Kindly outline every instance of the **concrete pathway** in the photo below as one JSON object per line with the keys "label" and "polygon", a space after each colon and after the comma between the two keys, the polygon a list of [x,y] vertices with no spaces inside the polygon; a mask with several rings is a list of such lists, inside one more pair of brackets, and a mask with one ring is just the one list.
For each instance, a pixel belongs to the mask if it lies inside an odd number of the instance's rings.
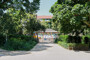
{"label": "concrete pathway", "polygon": [[90,51],[74,51],[65,49],[56,44],[50,43],[40,43],[36,45],[31,51],[31,53],[27,54],[20,55],[8,56],[2,56],[1,55],[0,60],[90,60]]}

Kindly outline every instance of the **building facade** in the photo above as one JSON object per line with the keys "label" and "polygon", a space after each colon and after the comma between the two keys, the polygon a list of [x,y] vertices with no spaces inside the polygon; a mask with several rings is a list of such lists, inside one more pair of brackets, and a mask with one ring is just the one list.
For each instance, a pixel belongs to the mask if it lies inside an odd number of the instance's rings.
{"label": "building facade", "polygon": [[[49,27],[44,31],[46,32],[40,31],[37,32],[34,34],[37,39],[37,33],[38,33],[39,42],[54,42],[54,41],[57,37],[58,36],[58,32],[50,28],[50,25],[52,24],[48,23]],[[51,22],[52,18],[52,16],[37,16],[37,20],[39,20],[42,24],[43,19],[45,22]],[[43,22],[43,24],[44,24],[44,23]]]}
{"label": "building facade", "polygon": [[51,28],[51,24],[52,18],[54,16],[37,16],[37,20],[41,22],[40,23],[46,27],[47,28]]}

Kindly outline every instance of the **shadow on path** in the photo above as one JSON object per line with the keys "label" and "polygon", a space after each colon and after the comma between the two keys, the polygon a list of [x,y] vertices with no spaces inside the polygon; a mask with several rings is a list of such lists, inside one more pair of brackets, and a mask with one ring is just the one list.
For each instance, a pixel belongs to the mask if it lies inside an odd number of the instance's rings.
{"label": "shadow on path", "polygon": [[30,54],[30,51],[9,51],[1,49],[0,50],[0,57],[5,56],[10,56],[23,55]]}

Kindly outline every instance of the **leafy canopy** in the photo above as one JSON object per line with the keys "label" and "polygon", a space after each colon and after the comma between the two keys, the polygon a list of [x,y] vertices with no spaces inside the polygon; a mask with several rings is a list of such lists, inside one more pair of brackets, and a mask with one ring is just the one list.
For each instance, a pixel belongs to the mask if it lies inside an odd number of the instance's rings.
{"label": "leafy canopy", "polygon": [[[78,34],[83,33],[83,32],[85,29],[90,27],[90,18],[89,20],[90,14],[90,1],[86,0],[85,1],[79,0],[78,1],[74,0],[59,0],[51,7],[50,11],[53,15],[53,25],[55,29],[56,27],[56,31],[57,30],[64,33],[72,33],[73,35],[73,33],[77,35]],[[70,1],[69,3],[67,2]]]}

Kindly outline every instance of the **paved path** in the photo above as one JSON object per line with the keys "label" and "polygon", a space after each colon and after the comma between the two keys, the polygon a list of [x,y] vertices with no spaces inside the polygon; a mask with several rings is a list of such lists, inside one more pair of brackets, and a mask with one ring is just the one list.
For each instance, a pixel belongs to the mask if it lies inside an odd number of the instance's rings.
{"label": "paved path", "polygon": [[48,43],[40,43],[38,44],[34,47],[35,48],[31,50],[31,53],[22,55],[6,56],[2,56],[1,55],[0,60],[90,60],[90,51],[85,51],[87,52],[83,51],[72,51],[65,49],[61,47],[56,44]]}

